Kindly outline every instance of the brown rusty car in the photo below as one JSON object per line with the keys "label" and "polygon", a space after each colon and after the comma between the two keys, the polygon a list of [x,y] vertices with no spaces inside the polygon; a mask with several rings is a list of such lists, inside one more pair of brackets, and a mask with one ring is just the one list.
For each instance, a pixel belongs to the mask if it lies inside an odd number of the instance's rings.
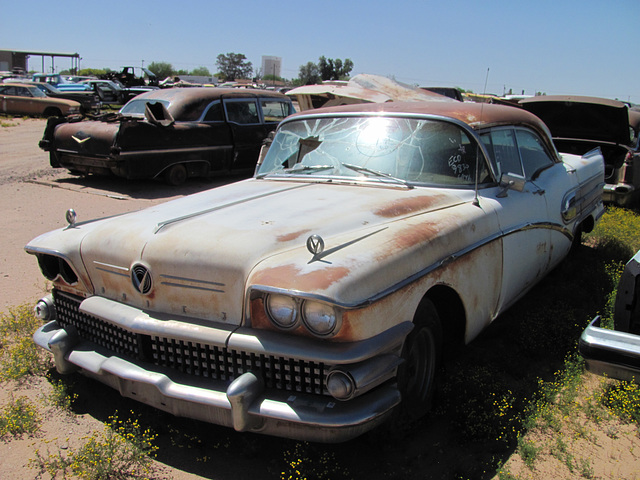
{"label": "brown rusty car", "polygon": [[0,85],[0,112],[8,114],[36,116],[55,117],[77,114],[81,112],[81,106],[79,102],[73,100],[58,98],[51,98],[41,91],[37,86],[23,83],[4,83]]}
{"label": "brown rusty car", "polygon": [[71,121],[56,119],[49,122],[39,146],[50,153],[50,162],[53,167],[65,168],[76,174],[114,175],[128,179],[161,178],[173,185],[181,184],[189,177],[220,175],[226,173],[253,172],[263,140],[287,116],[294,112],[291,101],[284,95],[269,91],[213,88],[174,88],[152,91],[135,96],[121,109],[118,115],[108,115],[99,120]]}
{"label": "brown rusty car", "polygon": [[342,442],[398,417],[408,423],[424,414],[429,407],[443,349],[469,342],[564,258],[582,231],[591,229],[602,213],[603,159],[597,151],[584,156],[558,155],[545,125],[535,116],[514,107],[446,102],[368,104],[312,110],[284,119],[253,178],[119,217],[79,222],[68,212],[69,227],[41,235],[26,246],[53,285],[53,294],[40,300],[35,311],[45,323],[33,336],[38,345],[53,352],[57,369],[63,373],[78,371],[115,388],[123,395],[178,415],[232,427],[237,430],[326,442]]}

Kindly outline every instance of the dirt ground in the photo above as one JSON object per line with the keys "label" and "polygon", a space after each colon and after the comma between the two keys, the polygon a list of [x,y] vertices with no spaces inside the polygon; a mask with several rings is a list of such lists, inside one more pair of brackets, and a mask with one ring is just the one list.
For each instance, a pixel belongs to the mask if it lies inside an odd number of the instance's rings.
{"label": "dirt ground", "polygon": [[[37,235],[66,225],[65,210],[75,208],[79,220],[106,216],[139,209],[215,186],[225,182],[190,181],[182,188],[169,187],[153,181],[133,182],[93,177],[79,178],[50,167],[47,154],[37,147],[46,122],[36,119],[16,119],[9,127],[0,127],[0,194],[2,209],[0,244],[3,253],[0,263],[0,312],[21,304],[32,304],[43,295],[46,285],[34,258],[24,252],[23,246]],[[76,390],[80,399],[71,414],[44,407],[43,432],[34,438],[14,439],[0,442],[0,478],[5,479],[36,479],[36,472],[27,465],[36,450],[65,451],[76,446],[94,432],[103,430],[105,421],[114,410],[125,411],[133,409],[154,425],[161,449],[155,464],[158,478],[189,479],[247,479],[278,478],[291,472],[291,460],[296,458],[296,442],[248,434],[239,434],[227,429],[176,418],[121,398],[118,393],[78,376]],[[328,467],[330,472],[317,470],[308,478],[401,479],[498,478],[496,470],[485,471],[482,467],[498,457],[514,476],[504,478],[533,479],[561,478],[565,479],[584,478],[579,472],[569,470],[552,456],[541,457],[534,470],[529,469],[513,451],[495,450],[493,446],[478,444],[455,445],[451,443],[451,424],[435,416],[425,421],[419,431],[399,441],[391,440],[375,443],[360,438],[342,445],[322,447],[304,446],[304,460]],[[598,431],[592,432],[596,441],[577,444],[582,456],[592,461],[594,479],[640,479],[640,443],[635,427],[618,427],[616,440]],[[46,378],[38,378],[29,384],[20,386],[10,383],[0,384],[0,409],[13,396],[25,395],[42,405],[42,398],[52,390]],[[335,464],[346,465],[347,474],[327,464],[326,459]]]}

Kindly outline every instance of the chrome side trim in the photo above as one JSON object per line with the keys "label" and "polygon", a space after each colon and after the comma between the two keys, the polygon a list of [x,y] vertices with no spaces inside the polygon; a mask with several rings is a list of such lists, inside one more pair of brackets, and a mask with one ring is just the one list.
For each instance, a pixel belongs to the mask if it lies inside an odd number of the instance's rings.
{"label": "chrome side trim", "polygon": [[291,295],[304,299],[308,299],[330,304],[345,310],[352,310],[366,307],[390,295],[412,283],[426,276],[437,269],[447,265],[472,252],[494,241],[513,234],[531,229],[548,229],[559,232],[566,236],[568,240],[572,241],[574,236],[572,232],[562,225],[544,222],[530,223],[521,224],[503,232],[499,232],[483,239],[465,248],[451,254],[439,260],[399,282],[362,301],[351,303],[337,302],[333,299],[322,295],[294,290],[277,288],[265,285],[253,285],[249,287],[249,293],[246,298],[245,311],[248,318],[250,310],[250,301],[266,293],[275,293]]}

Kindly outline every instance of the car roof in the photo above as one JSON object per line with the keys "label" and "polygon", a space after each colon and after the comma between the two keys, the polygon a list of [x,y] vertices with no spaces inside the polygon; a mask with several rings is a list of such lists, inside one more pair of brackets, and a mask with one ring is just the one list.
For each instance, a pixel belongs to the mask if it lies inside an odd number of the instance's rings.
{"label": "car roof", "polygon": [[197,100],[205,99],[214,100],[222,97],[229,98],[246,98],[269,97],[281,99],[289,99],[286,95],[278,93],[273,91],[254,89],[222,88],[212,87],[190,87],[186,88],[178,88],[158,89],[144,93],[134,98],[137,99],[155,99],[166,100],[175,103],[183,102],[188,103]]}
{"label": "car roof", "polygon": [[532,114],[516,107],[468,102],[402,102],[368,103],[321,108],[313,110],[309,110],[296,114],[294,116],[340,113],[386,113],[414,115],[437,115],[456,119],[476,130],[495,125],[526,125],[536,129],[546,131],[546,127],[542,121]]}

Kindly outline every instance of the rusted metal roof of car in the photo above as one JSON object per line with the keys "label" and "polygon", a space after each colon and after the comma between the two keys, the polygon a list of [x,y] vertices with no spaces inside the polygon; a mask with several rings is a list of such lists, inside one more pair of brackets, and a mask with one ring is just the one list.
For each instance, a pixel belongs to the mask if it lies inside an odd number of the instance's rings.
{"label": "rusted metal roof of car", "polygon": [[464,102],[388,102],[386,103],[374,103],[329,107],[298,113],[293,116],[326,114],[335,113],[386,113],[401,114],[438,115],[453,118],[461,121],[476,129],[480,129],[490,126],[505,124],[512,125],[527,125],[548,135],[548,131],[543,122],[534,115],[519,108],[499,105]]}
{"label": "rusted metal roof of car", "polygon": [[626,107],[626,104],[620,101],[597,97],[570,95],[542,95],[520,100],[519,104],[545,102],[564,102],[587,103],[621,108]]}
{"label": "rusted metal roof of car", "polygon": [[206,87],[193,87],[191,88],[171,88],[154,90],[140,95],[135,98],[154,99],[162,99],[174,102],[178,101],[189,102],[200,99],[205,99],[214,100],[221,97],[247,98],[268,97],[283,99],[287,99],[287,96],[273,91],[254,89],[226,88]]}

